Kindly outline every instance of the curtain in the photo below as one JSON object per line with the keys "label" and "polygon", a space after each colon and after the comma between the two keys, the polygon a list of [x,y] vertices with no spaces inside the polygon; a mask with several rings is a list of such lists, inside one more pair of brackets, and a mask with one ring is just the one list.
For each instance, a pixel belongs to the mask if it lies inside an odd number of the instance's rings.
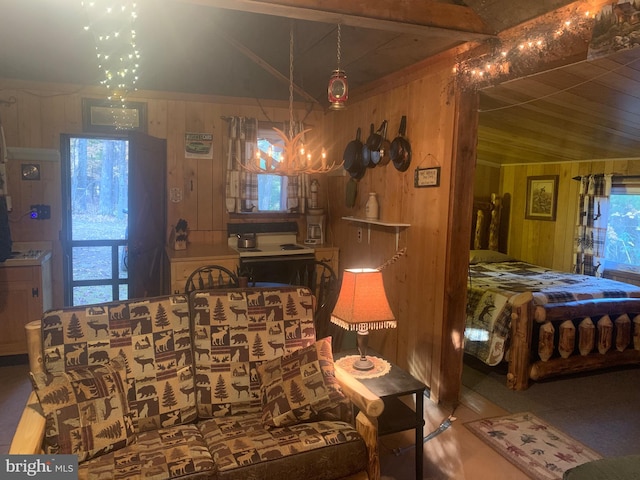
{"label": "curtain", "polygon": [[[228,117],[227,162],[227,167],[225,195],[226,209],[228,213],[235,213],[256,211],[258,207],[258,175],[244,170],[240,164],[247,165],[255,160],[255,154],[257,150],[258,122],[256,118],[236,117]],[[286,211],[293,212],[305,213],[309,188],[309,179],[306,173],[287,177],[285,201]],[[304,124],[300,122],[293,122],[293,136],[304,129]],[[283,125],[283,132],[289,133],[288,122]]]}
{"label": "curtain", "polygon": [[246,165],[254,160],[257,149],[258,120],[254,118],[240,117],[228,117],[227,162],[226,187],[225,199],[227,212],[232,213],[247,212],[257,209],[258,201],[258,186],[257,175],[242,169],[241,164]]}
{"label": "curtain", "polygon": [[607,174],[583,176],[580,181],[579,200],[579,206],[575,230],[574,255],[574,263],[573,268],[575,273],[593,276],[602,276],[604,268],[606,235],[609,212],[609,199],[611,190],[612,174]]}
{"label": "curtain", "polygon": [[[306,201],[309,190],[309,181],[308,174],[301,174],[294,176],[288,176],[287,189],[287,211],[294,212],[305,213],[306,206],[308,202]],[[304,130],[304,126],[303,122],[293,122],[293,136]],[[283,130],[289,134],[288,122]],[[301,142],[305,143],[304,135]]]}

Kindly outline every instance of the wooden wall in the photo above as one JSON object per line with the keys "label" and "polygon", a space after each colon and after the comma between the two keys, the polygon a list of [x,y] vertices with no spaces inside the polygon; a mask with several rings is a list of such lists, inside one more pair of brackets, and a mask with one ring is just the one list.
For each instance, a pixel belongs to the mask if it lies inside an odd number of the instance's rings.
{"label": "wooden wall", "polygon": [[[410,227],[400,230],[398,247],[407,249],[406,254],[384,272],[385,288],[399,325],[396,330],[371,332],[371,345],[430,386],[432,398],[446,401],[457,398],[462,360],[461,339],[464,320],[464,304],[470,211],[465,216],[463,232],[450,232],[458,202],[471,205],[473,174],[475,162],[475,126],[471,127],[471,145],[462,152],[457,151],[456,136],[469,125],[459,125],[457,115],[462,107],[452,72],[453,58],[441,57],[422,69],[398,76],[404,83],[385,84],[365,97],[349,102],[347,110],[329,114],[325,123],[328,135],[343,148],[353,138],[358,127],[367,132],[371,122],[378,126],[386,118],[389,122],[390,140],[396,135],[402,114],[407,116],[407,135],[412,147],[412,164],[406,172],[398,172],[392,163],[369,170],[358,184],[358,194],[355,208],[346,208],[345,191],[349,177],[331,177],[328,183],[330,203],[329,225],[340,248],[341,268],[376,267],[395,254],[395,231],[391,228],[371,226],[370,242],[367,242],[367,229],[360,224],[342,220],[342,216],[363,216],[368,192],[377,192],[380,208],[380,218],[385,221],[410,223]],[[440,187],[414,188],[415,168],[441,167]],[[457,258],[465,258],[461,274],[453,268],[449,249],[453,245],[459,248]],[[463,173],[468,176],[469,184],[459,190],[456,160],[464,159]],[[460,292],[464,298],[457,300],[456,311],[449,311],[450,303]],[[357,243],[357,232],[360,227],[364,230],[363,242]],[[457,274],[456,287],[452,288],[448,281]],[[474,109],[464,116],[472,120],[476,118]],[[463,246],[457,246],[464,236]]]}
{"label": "wooden wall", "polygon": [[478,200],[489,201],[491,197],[491,194],[499,192],[500,184],[500,165],[487,162],[477,161],[474,185],[474,199]]}
{"label": "wooden wall", "polygon": [[[340,249],[340,268],[377,267],[396,253],[395,229],[372,226],[369,237],[365,226],[362,243],[357,243],[357,231],[362,225],[342,220],[342,216],[363,216],[368,191],[378,193],[381,219],[412,224],[398,233],[398,248],[406,248],[406,254],[384,271],[385,286],[398,323],[398,329],[373,332],[371,345],[427,384],[435,401],[457,402],[460,388],[467,258],[477,131],[477,94],[461,94],[454,73],[455,57],[452,51],[410,68],[402,75],[395,75],[352,97],[346,110],[323,115],[314,111],[306,121],[320,132],[331,157],[341,158],[346,144],[354,138],[357,126],[368,132],[370,122],[378,125],[385,119],[389,120],[388,140],[395,138],[402,114],[407,116],[407,136],[412,145],[412,164],[406,172],[397,171],[392,163],[369,170],[359,183],[356,206],[348,209],[344,203],[348,177],[341,174],[323,177],[321,196],[328,210],[327,237]],[[183,217],[189,222],[192,241],[218,242],[224,239],[228,217],[224,211],[224,151],[220,141],[225,126],[219,117],[225,115],[268,116],[269,120],[281,121],[289,116],[286,105],[264,102],[141,92],[134,99],[148,104],[148,134],[167,139],[168,191],[175,187],[183,189],[184,199],[180,204],[168,203],[168,225]],[[98,96],[95,90],[70,86],[40,85],[0,81],[3,96],[15,96],[18,102],[1,110],[9,146],[59,148],[59,133],[82,133],[81,97]],[[214,132],[214,161],[185,159],[183,153],[184,132]],[[431,188],[414,188],[415,167],[440,167],[440,186]],[[57,305],[61,304],[60,250],[58,245],[54,265]],[[28,222],[21,234],[26,235],[37,226]],[[51,198],[52,210],[59,210],[59,199]],[[25,205],[14,205],[17,212],[24,211]]]}
{"label": "wooden wall", "polygon": [[[547,164],[502,166],[500,194],[510,193],[512,197],[508,253],[524,261],[564,271],[571,271],[572,261],[574,227],[578,208],[577,201],[580,183],[572,177],[598,173],[610,173],[634,175],[640,174],[640,158],[630,160],[601,160]],[[525,209],[527,185],[527,177],[537,175],[559,175],[559,183],[557,217],[555,221],[525,220]]]}
{"label": "wooden wall", "polygon": [[[148,135],[167,139],[167,158],[158,160],[167,162],[167,199],[170,188],[181,188],[184,199],[178,203],[168,202],[168,228],[182,218],[188,221],[191,242],[213,243],[226,240],[226,226],[230,218],[225,209],[224,198],[226,159],[226,122],[220,117],[234,115],[255,117],[262,121],[280,122],[289,119],[288,102],[262,101],[160,92],[137,92],[133,100],[147,103]],[[0,115],[9,147],[49,148],[60,150],[60,134],[83,134],[81,98],[100,98],[102,91],[98,88],[24,82],[0,79],[0,98],[7,100],[14,96],[16,102],[8,106],[0,105]],[[47,240],[53,243],[54,307],[62,306],[62,267],[59,234],[61,227],[61,194],[60,165],[48,164],[44,167],[42,180],[38,182],[25,182],[20,180],[19,164],[9,162],[9,179],[14,208],[10,216],[13,241]],[[214,133],[214,160],[184,158],[184,136],[186,132]],[[314,128],[313,134],[322,135],[323,115],[318,109],[307,114],[308,105],[296,105],[295,117]],[[52,219],[36,222],[25,216],[31,204],[48,203],[52,206]],[[232,221],[241,222],[246,220],[236,217]]]}

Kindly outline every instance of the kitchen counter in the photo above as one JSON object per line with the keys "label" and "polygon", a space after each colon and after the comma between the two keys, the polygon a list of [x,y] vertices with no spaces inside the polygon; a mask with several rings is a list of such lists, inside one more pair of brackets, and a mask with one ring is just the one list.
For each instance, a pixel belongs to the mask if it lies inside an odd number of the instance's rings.
{"label": "kitchen counter", "polygon": [[216,259],[237,260],[239,256],[238,252],[231,248],[226,244],[219,243],[217,244],[188,244],[188,247],[184,250],[174,250],[168,247],[166,250],[170,261],[199,261],[208,260],[215,256]]}
{"label": "kitchen counter", "polygon": [[232,272],[238,272],[239,256],[238,252],[231,248],[226,244],[219,243],[215,244],[204,244],[194,243],[188,245],[185,250],[175,250],[168,247],[166,249],[170,264],[170,283],[171,293],[175,294],[184,292],[185,283],[190,274],[195,270],[200,267],[208,265],[219,265],[228,269]]}
{"label": "kitchen counter", "polygon": [[12,247],[12,257],[0,263],[0,268],[5,267],[15,267],[40,266],[46,261],[50,259],[52,254],[51,250],[51,246],[49,242],[13,242]]}

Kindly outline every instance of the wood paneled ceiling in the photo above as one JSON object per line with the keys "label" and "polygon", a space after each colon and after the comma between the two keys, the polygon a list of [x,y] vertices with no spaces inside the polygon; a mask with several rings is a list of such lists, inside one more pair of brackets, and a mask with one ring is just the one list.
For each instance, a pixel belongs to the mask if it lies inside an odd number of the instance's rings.
{"label": "wood paneled ceiling", "polygon": [[481,91],[478,142],[478,160],[500,164],[556,162],[640,157],[640,47],[591,61],[584,61],[507,83]]}

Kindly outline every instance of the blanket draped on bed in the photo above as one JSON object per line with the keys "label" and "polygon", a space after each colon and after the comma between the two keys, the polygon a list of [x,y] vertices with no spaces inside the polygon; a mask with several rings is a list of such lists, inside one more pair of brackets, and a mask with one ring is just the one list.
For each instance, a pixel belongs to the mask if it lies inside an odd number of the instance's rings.
{"label": "blanket draped on bed", "polygon": [[511,307],[508,299],[521,292],[532,291],[534,303],[540,305],[600,298],[640,298],[640,287],[611,280],[557,271],[519,261],[493,263],[479,263],[470,265],[468,291],[467,316],[465,334],[465,351],[492,366],[496,365],[503,359],[510,329]]}

